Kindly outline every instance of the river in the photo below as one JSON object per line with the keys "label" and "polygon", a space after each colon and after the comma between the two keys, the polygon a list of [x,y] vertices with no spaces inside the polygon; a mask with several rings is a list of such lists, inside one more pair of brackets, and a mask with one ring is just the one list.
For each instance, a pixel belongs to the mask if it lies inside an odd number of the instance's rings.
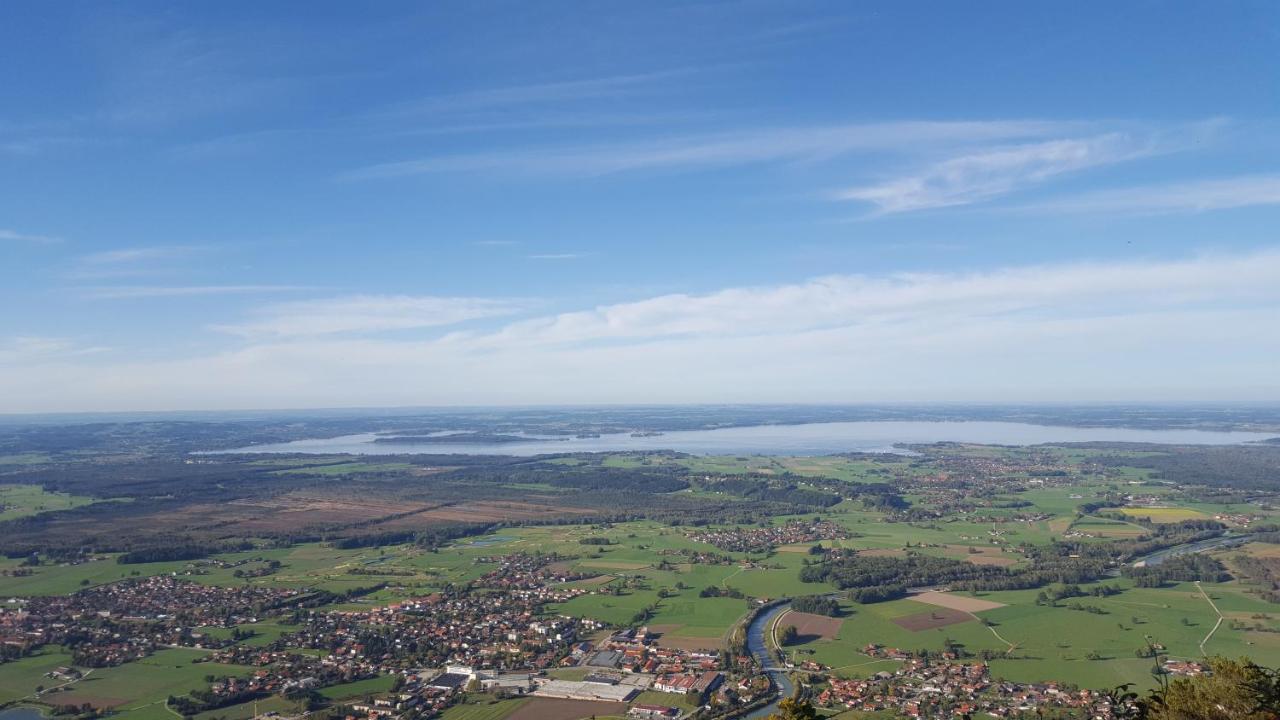
{"label": "river", "polygon": [[468,442],[380,443],[374,441],[387,436],[371,433],[248,446],[215,453],[283,453],[379,455],[402,454],[453,454],[527,456],[554,453],[669,450],[701,455],[759,454],[764,455],[819,455],[846,452],[903,453],[898,444],[949,442],[1023,446],[1037,444],[1079,442],[1120,442],[1170,444],[1239,444],[1270,439],[1275,434],[1174,429],[1099,428],[1039,425],[1005,422],[874,421],[768,425],[668,432],[659,434],[612,433],[593,437],[542,437],[529,435],[527,440],[492,443]]}
{"label": "river", "polygon": [[1201,552],[1211,549],[1230,546],[1243,543],[1248,540],[1248,536],[1241,536],[1225,534],[1220,536],[1192,543],[1186,543],[1154,552],[1135,560],[1133,564],[1141,563],[1146,566],[1152,566],[1157,565],[1169,558],[1187,554]]}
{"label": "river", "polygon": [[774,606],[763,612],[759,613],[749,626],[747,632],[747,647],[765,672],[771,675],[779,691],[778,698],[772,703],[745,716],[746,720],[755,720],[776,712],[779,700],[792,696],[794,687],[785,670],[777,664],[774,654],[769,649],[765,634],[773,620],[790,608],[790,602]]}

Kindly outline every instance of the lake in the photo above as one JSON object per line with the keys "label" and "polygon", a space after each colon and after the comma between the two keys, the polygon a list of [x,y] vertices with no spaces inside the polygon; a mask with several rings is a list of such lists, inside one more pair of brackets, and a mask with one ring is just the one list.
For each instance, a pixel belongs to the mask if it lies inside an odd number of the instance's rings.
{"label": "lake", "polygon": [[670,450],[701,455],[818,455],[845,452],[903,452],[894,445],[906,443],[956,442],[1007,445],[1025,445],[1091,441],[1173,444],[1239,444],[1269,439],[1275,434],[1171,429],[1094,428],[1038,425],[1004,422],[875,421],[772,425],[669,432],[656,435],[606,434],[598,437],[550,438],[531,437],[528,441],[489,443],[374,443],[380,435],[372,433],[258,445],[218,452],[223,453],[282,453],[383,455],[402,454],[447,454],[528,456],[551,453]]}

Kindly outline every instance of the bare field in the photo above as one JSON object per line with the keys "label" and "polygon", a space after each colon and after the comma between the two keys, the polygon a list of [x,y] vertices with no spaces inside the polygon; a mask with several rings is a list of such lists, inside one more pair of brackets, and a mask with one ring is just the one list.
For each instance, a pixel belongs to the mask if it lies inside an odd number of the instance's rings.
{"label": "bare field", "polygon": [[898,548],[873,548],[858,550],[858,555],[869,557],[906,557],[906,551]]}
{"label": "bare field", "polygon": [[579,567],[627,570],[634,570],[651,567],[650,563],[627,562],[619,561],[595,560],[587,560],[578,563]]}
{"label": "bare field", "polygon": [[974,613],[1004,607],[1004,604],[981,599],[934,591],[913,595],[909,599],[918,602],[968,613]]}
{"label": "bare field", "polygon": [[622,716],[626,714],[627,704],[619,702],[591,701],[534,697],[509,716],[507,720],[577,720],[598,716]]}
{"label": "bare field", "polygon": [[779,627],[790,625],[795,626],[800,637],[806,642],[817,639],[834,639],[838,634],[842,623],[842,619],[815,614],[789,611],[778,620]]}
{"label": "bare field", "polygon": [[1007,556],[970,555],[964,558],[969,563],[977,565],[1009,566],[1017,563],[1018,559]]}
{"label": "bare field", "polygon": [[693,651],[698,650],[720,650],[724,645],[722,638],[716,637],[679,637],[664,633],[657,641],[657,645],[661,647]]}
{"label": "bare field", "polygon": [[1003,552],[1000,548],[987,546],[947,545],[946,550],[947,555],[962,559],[972,564],[979,565],[1008,566],[1016,563],[1018,558],[1012,554]]}

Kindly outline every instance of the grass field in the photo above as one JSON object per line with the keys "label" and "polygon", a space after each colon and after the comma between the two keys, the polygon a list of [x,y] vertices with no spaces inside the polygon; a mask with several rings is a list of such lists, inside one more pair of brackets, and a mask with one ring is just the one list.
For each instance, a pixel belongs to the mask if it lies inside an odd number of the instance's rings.
{"label": "grass field", "polygon": [[[1110,581],[1127,589],[1119,595],[1103,598],[1081,598],[1079,603],[1101,608],[1106,614],[1094,614],[1068,608],[1069,600],[1056,607],[1035,605],[1036,590],[983,593],[980,599],[1006,604],[999,608],[977,612],[977,616],[992,623],[990,629],[977,620],[912,632],[894,621],[919,613],[922,606],[908,599],[868,605],[846,605],[852,614],[846,617],[835,640],[817,639],[795,648],[797,659],[811,658],[836,668],[841,675],[862,676],[885,669],[887,663],[864,656],[860,649],[870,641],[906,650],[942,648],[949,639],[974,652],[985,649],[1004,652],[1015,646],[1007,659],[996,659],[991,663],[994,676],[1025,682],[1059,680],[1091,687],[1110,687],[1127,681],[1144,688],[1154,687],[1150,660],[1139,658],[1135,651],[1146,645],[1148,636],[1165,646],[1170,656],[1191,659],[1200,658],[1199,644],[1213,627],[1218,617],[1191,583],[1161,588],[1134,588],[1125,580]],[[1224,623],[1205,646],[1207,654],[1248,655],[1266,666],[1280,665],[1280,634],[1232,630]],[[1277,607],[1246,594],[1241,586],[1229,583],[1203,586],[1224,613],[1273,613]],[[1093,652],[1101,659],[1086,659]]]}
{"label": "grass field", "polygon": [[386,675],[355,682],[331,686],[320,690],[320,694],[328,699],[340,701],[388,692],[394,684],[395,677]]}
{"label": "grass field", "polygon": [[17,518],[35,515],[45,512],[75,508],[95,502],[93,498],[46,491],[38,485],[0,485],[0,522]]}
{"label": "grass field", "polygon": [[181,649],[166,649],[138,661],[115,667],[99,669],[73,686],[72,691],[44,697],[46,702],[58,704],[76,704],[89,703],[97,707],[114,707],[121,717],[136,718],[173,717],[164,704],[169,695],[185,695],[196,689],[207,686],[204,677],[211,674],[221,676],[245,676],[257,668],[231,665],[199,663],[193,661],[208,655],[204,651]]}
{"label": "grass field", "polygon": [[57,667],[70,665],[71,659],[70,654],[55,646],[47,646],[32,656],[4,664],[0,668],[0,703],[9,703],[32,694],[38,686],[53,687],[61,682],[45,678],[45,674]]}

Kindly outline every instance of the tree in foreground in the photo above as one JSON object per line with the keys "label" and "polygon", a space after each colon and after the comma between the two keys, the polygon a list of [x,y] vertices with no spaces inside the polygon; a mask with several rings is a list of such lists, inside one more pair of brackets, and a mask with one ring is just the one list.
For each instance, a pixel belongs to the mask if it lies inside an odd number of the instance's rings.
{"label": "tree in foreground", "polygon": [[1165,690],[1158,691],[1142,703],[1146,712],[1141,716],[1149,720],[1275,720],[1280,718],[1280,677],[1275,670],[1261,667],[1247,658],[1234,659],[1215,657],[1206,661],[1212,674],[1173,680]]}
{"label": "tree in foreground", "polygon": [[814,707],[800,696],[798,691],[797,694],[778,703],[778,711],[768,716],[767,720],[817,720],[818,714]]}

